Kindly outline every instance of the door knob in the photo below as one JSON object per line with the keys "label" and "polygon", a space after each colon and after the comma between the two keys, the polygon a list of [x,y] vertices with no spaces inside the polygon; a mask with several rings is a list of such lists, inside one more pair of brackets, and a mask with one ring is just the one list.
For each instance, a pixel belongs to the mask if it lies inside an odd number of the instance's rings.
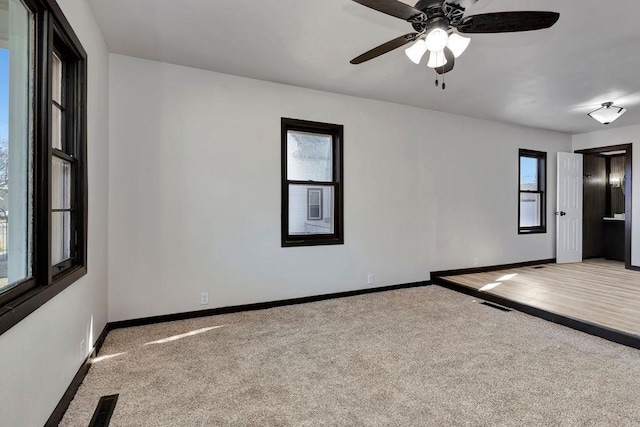
{"label": "door knob", "polygon": [[555,215],[564,216],[566,215],[566,212],[562,211],[558,212],[555,212]]}

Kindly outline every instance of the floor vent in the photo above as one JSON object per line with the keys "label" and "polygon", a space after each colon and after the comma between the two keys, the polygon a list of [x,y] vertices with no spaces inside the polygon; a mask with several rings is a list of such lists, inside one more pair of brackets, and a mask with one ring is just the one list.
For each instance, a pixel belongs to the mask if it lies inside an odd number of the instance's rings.
{"label": "floor vent", "polygon": [[116,405],[119,394],[101,397],[91,420],[89,427],[107,427],[109,424],[112,415]]}
{"label": "floor vent", "polygon": [[512,310],[502,306],[488,302],[485,301],[481,303],[481,304],[497,309],[504,312],[511,312]]}
{"label": "floor vent", "polygon": [[531,268],[535,269],[542,269],[546,267],[544,266],[535,266]]}

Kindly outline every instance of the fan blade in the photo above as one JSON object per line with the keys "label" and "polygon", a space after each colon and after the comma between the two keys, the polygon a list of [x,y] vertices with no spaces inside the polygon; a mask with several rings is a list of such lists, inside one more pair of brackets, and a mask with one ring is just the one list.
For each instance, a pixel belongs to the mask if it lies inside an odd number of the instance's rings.
{"label": "fan blade", "polygon": [[443,51],[447,62],[443,67],[436,67],[435,69],[438,74],[444,74],[450,71],[454,68],[455,62],[455,57],[452,51],[447,47],[445,47]]}
{"label": "fan blade", "polygon": [[351,64],[359,64],[377,57],[409,43],[417,39],[418,33],[410,33],[387,42],[370,50],[359,56],[355,58],[350,61]]}
{"label": "fan blade", "polygon": [[474,15],[464,18],[456,28],[462,33],[495,33],[516,32],[536,30],[548,28],[555,24],[559,18],[559,13],[551,12],[519,11],[514,12],[500,12]]}
{"label": "fan blade", "polygon": [[386,14],[411,22],[423,22],[426,20],[426,16],[423,12],[397,0],[352,0],[357,3]]}

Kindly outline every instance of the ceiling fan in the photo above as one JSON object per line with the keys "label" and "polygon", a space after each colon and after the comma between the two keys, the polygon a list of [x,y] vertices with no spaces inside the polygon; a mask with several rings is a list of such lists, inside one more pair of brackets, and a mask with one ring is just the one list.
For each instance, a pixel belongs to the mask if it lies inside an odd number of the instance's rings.
{"label": "ceiling fan", "polygon": [[470,39],[459,34],[520,32],[549,28],[559,20],[559,13],[539,11],[519,11],[490,13],[464,16],[466,8],[474,4],[478,0],[449,0],[445,1],[419,0],[413,7],[397,0],[352,0],[358,3],[383,13],[402,19],[412,24],[415,31],[404,35],[378,46],[351,60],[351,64],[359,64],[377,57],[407,44],[414,43],[404,51],[414,63],[419,64],[426,51],[430,52],[427,66],[435,69],[438,74],[444,74],[452,70],[455,64],[455,58],[459,57],[469,44]]}

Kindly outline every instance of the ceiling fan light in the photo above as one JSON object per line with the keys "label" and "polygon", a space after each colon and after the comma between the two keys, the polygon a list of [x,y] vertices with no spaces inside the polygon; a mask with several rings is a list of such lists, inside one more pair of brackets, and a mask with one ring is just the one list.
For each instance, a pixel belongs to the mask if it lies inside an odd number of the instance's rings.
{"label": "ceiling fan light", "polygon": [[425,40],[421,38],[421,39],[417,40],[414,44],[405,50],[406,55],[410,60],[416,64],[419,64],[423,56],[427,50],[426,44]]}
{"label": "ceiling fan light", "polygon": [[453,53],[455,58],[457,58],[465,51],[469,44],[471,39],[466,37],[461,36],[456,33],[452,33],[448,39],[447,46]]}
{"label": "ceiling fan light", "polygon": [[442,28],[436,27],[429,32],[426,37],[426,46],[429,51],[434,52],[442,51],[447,45],[448,40],[449,36],[446,31]]}
{"label": "ceiling fan light", "polygon": [[611,123],[624,114],[627,110],[622,107],[614,106],[612,102],[606,102],[598,109],[587,114],[591,117],[601,123],[607,125]]}
{"label": "ceiling fan light", "polygon": [[427,64],[428,67],[433,68],[443,67],[448,62],[445,56],[443,51],[435,52],[431,51],[433,52],[430,52],[429,60]]}

